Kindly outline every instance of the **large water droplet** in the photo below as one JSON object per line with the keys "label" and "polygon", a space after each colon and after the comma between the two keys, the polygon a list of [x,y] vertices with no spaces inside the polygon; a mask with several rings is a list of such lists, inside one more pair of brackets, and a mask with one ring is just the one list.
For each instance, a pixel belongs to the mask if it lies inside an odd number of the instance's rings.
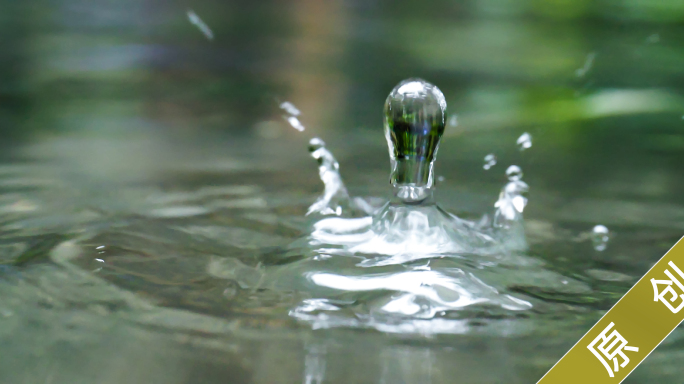
{"label": "large water droplet", "polygon": [[384,111],[385,115],[385,132],[388,143],[392,165],[391,182],[394,186],[409,186],[413,188],[430,188],[433,184],[433,163],[436,157],[439,142],[444,131],[446,122],[446,102],[442,93],[436,86],[420,79],[409,79],[403,81],[394,88],[386,100]]}
{"label": "large water droplet", "polygon": [[516,165],[512,165],[507,168],[506,173],[507,176],[510,181],[517,181],[522,179],[523,175],[523,173],[520,167]]}
{"label": "large water droplet", "polygon": [[596,225],[592,231],[591,239],[593,244],[594,249],[598,251],[604,251],[607,247],[610,237],[609,231],[607,227],[603,225]]}
{"label": "large water droplet", "polygon": [[532,137],[529,133],[525,132],[518,138],[516,142],[518,146],[519,150],[523,151],[530,148],[532,145]]}
{"label": "large water droplet", "polygon": [[484,163],[483,168],[486,170],[488,170],[495,165],[496,165],[497,161],[497,159],[495,155],[493,154],[487,154],[484,159]]}

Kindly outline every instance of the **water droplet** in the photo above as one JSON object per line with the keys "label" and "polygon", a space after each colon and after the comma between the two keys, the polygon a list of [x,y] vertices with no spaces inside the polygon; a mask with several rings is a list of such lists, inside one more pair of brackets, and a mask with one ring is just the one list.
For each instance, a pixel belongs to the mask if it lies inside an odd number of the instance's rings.
{"label": "water droplet", "polygon": [[523,151],[530,148],[532,145],[532,137],[529,133],[525,132],[517,139],[517,143],[519,150]]}
{"label": "water droplet", "polygon": [[300,115],[300,111],[295,107],[295,105],[290,102],[287,101],[280,104],[280,108],[284,110],[289,114],[293,116],[297,116]]}
{"label": "water droplet", "polygon": [[441,183],[445,181],[446,180],[444,176],[438,176],[437,179],[437,181]]}
{"label": "water droplet", "polygon": [[457,117],[456,115],[453,115],[449,118],[448,125],[452,127],[456,127],[458,126],[458,122]]}
{"label": "water droplet", "polygon": [[483,168],[486,170],[488,170],[495,165],[496,165],[497,161],[497,159],[495,155],[493,154],[487,154],[484,159],[484,163]]}
{"label": "water droplet", "polygon": [[214,36],[213,33],[206,23],[204,23],[202,19],[192,10],[188,10],[187,13],[188,19],[190,23],[196,26],[207,38],[207,39],[212,40]]}
{"label": "water droplet", "polygon": [[309,141],[309,152],[313,152],[321,148],[325,147],[325,142],[321,139],[317,137],[313,138]]}
{"label": "water droplet", "polygon": [[648,42],[646,43],[650,43],[652,44],[657,43],[660,41],[660,37],[659,34],[656,33],[649,36],[648,37],[646,41]]}
{"label": "water droplet", "polygon": [[292,127],[301,132],[305,130],[305,128],[301,123],[297,117],[293,116],[284,116],[285,119]]}
{"label": "water droplet", "polygon": [[438,145],[445,128],[446,102],[443,94],[436,86],[421,79],[409,79],[401,82],[394,88],[386,100],[384,109],[385,117],[384,126],[390,154],[392,169],[390,180],[394,187],[410,186],[416,188],[431,188],[433,180],[432,172]]}
{"label": "water droplet", "polygon": [[517,181],[522,179],[523,175],[523,173],[520,167],[516,165],[512,165],[507,168],[506,172],[507,178],[508,176],[509,181]]}
{"label": "water droplet", "polygon": [[591,68],[593,64],[596,54],[595,52],[592,52],[587,55],[584,64],[582,68],[577,69],[575,73],[577,77],[582,77],[586,75],[586,74]]}
{"label": "water droplet", "polygon": [[[105,262],[103,259],[99,258],[94,258],[91,264],[92,272],[99,272],[104,267],[105,263]],[[100,252],[98,253],[102,253],[104,252]]]}
{"label": "water droplet", "polygon": [[596,225],[593,229],[591,238],[594,249],[598,251],[604,251],[607,247],[608,242],[610,238],[609,229],[603,225]]}

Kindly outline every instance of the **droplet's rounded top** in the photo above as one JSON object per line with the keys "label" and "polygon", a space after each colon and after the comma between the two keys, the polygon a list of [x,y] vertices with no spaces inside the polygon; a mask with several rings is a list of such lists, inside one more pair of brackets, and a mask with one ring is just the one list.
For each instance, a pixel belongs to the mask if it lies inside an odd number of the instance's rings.
{"label": "droplet's rounded top", "polygon": [[444,131],[446,122],[446,102],[443,94],[436,86],[421,79],[405,79],[392,90],[386,101],[384,110],[385,116],[385,133],[388,143],[392,166],[391,183],[395,186],[425,187],[430,188],[434,182],[433,178],[432,165],[436,157],[439,142]]}

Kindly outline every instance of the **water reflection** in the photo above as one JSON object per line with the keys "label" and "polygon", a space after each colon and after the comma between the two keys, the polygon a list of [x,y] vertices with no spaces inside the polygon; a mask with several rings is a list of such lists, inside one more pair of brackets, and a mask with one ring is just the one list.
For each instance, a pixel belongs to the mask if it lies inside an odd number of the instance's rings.
{"label": "water reflection", "polygon": [[323,344],[314,344],[306,347],[306,354],[304,362],[304,377],[303,384],[322,384],[325,378],[326,364],[326,346]]}

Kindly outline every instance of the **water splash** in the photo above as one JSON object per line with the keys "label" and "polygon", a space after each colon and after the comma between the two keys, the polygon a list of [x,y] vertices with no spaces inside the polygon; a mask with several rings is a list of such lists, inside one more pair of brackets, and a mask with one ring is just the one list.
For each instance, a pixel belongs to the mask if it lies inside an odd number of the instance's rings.
{"label": "water splash", "polygon": [[349,195],[339,173],[339,164],[331,152],[326,149],[324,141],[319,138],[312,138],[309,143],[309,151],[311,156],[318,161],[319,167],[319,175],[321,180],[324,184],[324,193],[308,208],[307,215],[318,213],[322,215],[335,215],[340,216],[343,212],[351,206]]}
{"label": "water splash", "polygon": [[484,163],[483,168],[484,170],[488,170],[497,164],[497,159],[495,155],[490,153],[491,154],[486,155],[484,159]]}
{"label": "water splash", "polygon": [[[339,322],[349,325],[379,327],[379,316],[402,316],[417,319],[432,319],[448,312],[481,305],[498,307],[504,310],[524,310],[532,306],[529,302],[504,294],[461,268],[433,269],[430,264],[437,259],[462,258],[466,255],[505,255],[511,239],[521,234],[508,234],[509,227],[519,228],[509,224],[521,224],[521,213],[526,201],[522,196],[522,172],[514,166],[509,173],[508,189],[504,188],[496,211],[507,221],[505,226],[493,227],[487,220],[477,223],[462,219],[441,209],[434,201],[432,190],[434,185],[434,163],[439,139],[443,131],[445,103],[440,91],[436,87],[418,80],[411,80],[397,86],[388,98],[386,106],[386,134],[392,162],[391,180],[395,195],[372,215],[355,218],[324,218],[314,224],[304,246],[315,255],[311,260],[321,263],[330,263],[342,256],[367,272],[345,273],[339,270],[319,270],[305,275],[317,288],[332,290],[326,299],[307,299],[290,312],[291,316],[314,322],[333,323],[332,316]],[[321,177],[327,189],[310,211],[338,215],[346,209],[349,198],[339,175],[339,166],[320,139],[311,139],[312,157],[319,159]],[[334,300],[335,292],[395,292],[383,295],[371,304],[373,315],[365,320],[352,320],[340,314],[348,304]],[[405,120],[409,115],[431,120],[432,132],[413,128],[427,125],[424,121]],[[401,268],[401,272],[369,273],[374,268]],[[332,200],[346,203],[330,204]],[[414,265],[422,260],[424,265]],[[407,135],[414,139],[405,140]]]}
{"label": "water splash", "polygon": [[532,147],[532,137],[529,133],[525,132],[518,138],[516,142],[520,151],[523,151]]}
{"label": "water splash", "polygon": [[599,224],[592,229],[591,238],[592,243],[595,250],[600,252],[606,250],[608,243],[610,239],[610,235],[609,231],[607,227]]}
{"label": "water splash", "polygon": [[[428,83],[413,79],[399,84],[388,98],[385,108],[385,132],[390,152],[393,195],[389,201],[350,197],[340,177],[339,164],[320,138],[311,139],[309,149],[312,157],[317,160],[325,191],[307,212],[332,216],[316,219],[308,235],[290,244],[282,257],[298,260],[284,264],[280,260],[270,267],[254,268],[235,262],[216,262],[210,270],[212,276],[234,279],[244,289],[271,289],[283,292],[305,292],[304,297],[289,312],[290,316],[308,322],[315,328],[340,327],[368,327],[387,332],[462,333],[468,329],[459,313],[465,311],[467,317],[477,313],[500,314],[533,308],[531,297],[505,292],[508,286],[525,286],[527,277],[516,280],[512,271],[506,265],[535,270],[535,284],[542,282],[551,293],[556,290],[584,292],[587,288],[574,280],[539,268],[539,263],[515,253],[526,248],[522,216],[527,200],[524,195],[528,188],[522,180],[522,169],[514,165],[505,170],[508,180],[495,204],[495,213],[476,222],[461,218],[442,209],[434,200],[434,165],[439,141],[445,125],[445,102],[439,89]],[[498,282],[504,274],[508,282],[502,286]],[[312,369],[311,380],[315,382],[316,376]],[[486,160],[496,162],[494,154]]]}
{"label": "water splash", "polygon": [[206,23],[192,10],[188,10],[187,13],[188,19],[190,23],[196,26],[205,36],[208,40],[213,40],[214,36],[213,33]]}
{"label": "water splash", "polygon": [[500,193],[499,198],[495,204],[496,211],[494,218],[494,226],[500,228],[511,228],[517,224],[522,222],[522,214],[524,209],[527,204],[527,198],[522,195],[527,192],[529,188],[527,184],[521,180],[523,175],[521,168],[515,165],[510,165],[506,171],[506,174],[509,180]]}

